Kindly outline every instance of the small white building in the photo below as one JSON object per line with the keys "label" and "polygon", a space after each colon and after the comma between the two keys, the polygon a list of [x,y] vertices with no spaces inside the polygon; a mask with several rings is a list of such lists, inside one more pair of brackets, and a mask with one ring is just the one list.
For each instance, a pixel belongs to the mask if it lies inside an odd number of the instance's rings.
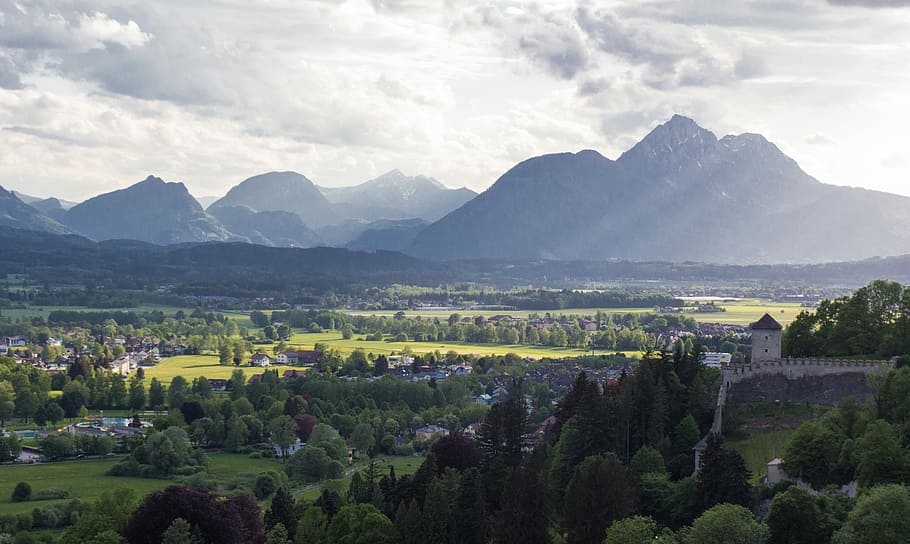
{"label": "small white building", "polygon": [[783,469],[783,460],[780,458],[775,458],[767,463],[766,467],[767,473],[766,482],[768,486],[772,486],[782,481],[789,480]]}
{"label": "small white building", "polygon": [[720,368],[730,363],[732,359],[732,354],[724,352],[705,352],[702,357],[702,363],[706,366],[716,368]]}
{"label": "small white building", "polygon": [[264,353],[256,353],[252,355],[250,362],[251,366],[261,367],[270,366],[272,360]]}
{"label": "small white building", "polygon": [[388,364],[390,368],[395,368],[399,366],[411,366],[414,361],[413,357],[408,356],[404,355],[391,355],[387,357]]}

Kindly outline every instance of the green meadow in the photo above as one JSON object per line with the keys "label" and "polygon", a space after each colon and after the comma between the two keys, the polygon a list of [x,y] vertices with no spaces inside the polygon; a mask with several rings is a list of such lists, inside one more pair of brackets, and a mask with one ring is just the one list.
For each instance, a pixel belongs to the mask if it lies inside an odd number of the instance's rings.
{"label": "green meadow", "polygon": [[[174,480],[111,476],[105,473],[120,459],[106,458],[23,465],[0,465],[0,514],[13,514],[23,512],[30,512],[33,508],[74,499],[87,500],[97,499],[103,492],[121,487],[132,488],[138,496],[178,483]],[[284,466],[281,461],[274,459],[252,459],[245,455],[221,453],[209,455],[210,466],[207,475],[215,481],[218,488],[229,486],[239,473],[256,473],[269,470],[282,471]],[[27,481],[32,487],[33,495],[39,491],[51,488],[69,490],[69,498],[49,501],[32,501],[13,503],[10,498],[14,487],[19,481]]]}
{"label": "green meadow", "polygon": [[[195,378],[203,376],[209,379],[229,379],[234,370],[239,368],[247,377],[262,373],[265,368],[246,366],[220,365],[218,356],[212,355],[187,355],[165,358],[153,367],[144,369],[146,379],[156,378],[167,386],[175,376],[181,375],[190,382]],[[300,368],[283,365],[271,365],[268,369],[277,370],[280,374],[287,370],[300,370]],[[271,345],[266,351],[271,356]]]}

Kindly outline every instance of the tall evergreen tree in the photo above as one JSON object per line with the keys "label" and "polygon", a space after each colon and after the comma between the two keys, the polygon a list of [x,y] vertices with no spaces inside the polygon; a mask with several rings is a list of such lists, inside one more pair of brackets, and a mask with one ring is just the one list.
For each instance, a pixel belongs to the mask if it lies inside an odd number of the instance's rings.
{"label": "tall evergreen tree", "polygon": [[266,512],[264,516],[264,522],[267,530],[270,530],[277,525],[283,525],[288,535],[292,540],[295,536],[297,525],[297,521],[293,497],[282,485],[276,491],[272,499],[270,508]]}

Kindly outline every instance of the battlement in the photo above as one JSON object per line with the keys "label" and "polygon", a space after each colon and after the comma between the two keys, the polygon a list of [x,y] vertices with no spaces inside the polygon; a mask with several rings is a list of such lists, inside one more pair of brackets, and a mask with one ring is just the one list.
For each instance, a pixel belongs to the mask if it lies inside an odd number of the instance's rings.
{"label": "battlement", "polygon": [[892,369],[893,364],[885,360],[863,360],[841,359],[811,358],[784,358],[775,360],[761,361],[744,364],[734,364],[726,366],[723,370],[724,382],[730,384],[735,383],[755,377],[771,375],[780,375],[789,380],[794,380],[802,378],[856,373],[869,374],[884,364]]}

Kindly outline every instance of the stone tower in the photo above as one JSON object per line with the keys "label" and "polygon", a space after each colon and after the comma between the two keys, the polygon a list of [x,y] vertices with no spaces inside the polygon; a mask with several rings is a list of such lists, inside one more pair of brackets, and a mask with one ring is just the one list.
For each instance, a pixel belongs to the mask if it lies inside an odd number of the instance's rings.
{"label": "stone tower", "polygon": [[780,360],[781,356],[782,327],[771,315],[766,313],[761,319],[750,325],[752,345],[751,362]]}

